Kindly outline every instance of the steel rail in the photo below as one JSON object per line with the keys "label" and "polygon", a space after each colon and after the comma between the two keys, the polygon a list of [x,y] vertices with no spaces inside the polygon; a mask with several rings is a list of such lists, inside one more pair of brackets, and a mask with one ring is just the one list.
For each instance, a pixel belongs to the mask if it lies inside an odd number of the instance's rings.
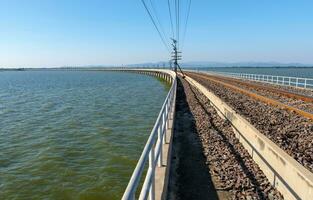
{"label": "steel rail", "polygon": [[294,199],[312,200],[313,190],[313,173],[311,172],[291,156],[284,150],[262,133],[242,116],[234,110],[225,102],[206,87],[195,79],[187,76],[186,80],[194,87],[206,97],[207,97],[211,104],[219,114],[221,116],[229,121],[234,130],[234,134],[239,141],[258,165],[273,186],[277,188],[277,190],[283,194],[284,198],[289,200]]}
{"label": "steel rail", "polygon": [[263,102],[269,105],[276,106],[291,111],[293,111],[302,116],[310,119],[313,120],[313,114],[307,112],[291,106],[285,104],[270,98],[257,94],[247,90],[241,88],[222,81],[211,78],[205,75],[197,74],[198,73],[193,73],[193,75],[198,77],[206,79],[216,83],[224,86],[225,87],[232,89],[239,92],[243,94],[251,97],[255,99]]}
{"label": "steel rail", "polygon": [[156,167],[162,167],[162,145],[165,144],[166,133],[171,112],[174,108],[175,104],[177,84],[176,75],[170,75],[172,79],[172,85],[167,95],[153,128],[144,148],[126,189],[122,198],[124,200],[134,200],[140,181],[145,169],[145,166],[149,158],[148,170],[142,187],[140,193],[139,199],[145,199],[149,196],[153,200],[155,199],[155,175]]}
{"label": "steel rail", "polygon": [[262,89],[279,94],[290,98],[299,99],[305,102],[313,103],[313,97],[302,95],[276,88],[274,88],[270,86],[262,85],[249,82],[244,82],[243,80],[237,79],[231,77],[227,77],[219,75],[213,75],[205,73],[204,73],[206,76],[211,77],[215,79],[222,80],[224,80],[228,82],[230,81],[233,83],[241,84],[251,88]]}

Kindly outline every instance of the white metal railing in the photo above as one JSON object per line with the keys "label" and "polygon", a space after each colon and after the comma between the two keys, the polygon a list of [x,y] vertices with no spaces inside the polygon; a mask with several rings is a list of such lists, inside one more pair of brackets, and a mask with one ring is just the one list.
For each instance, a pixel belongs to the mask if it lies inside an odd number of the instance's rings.
{"label": "white metal railing", "polygon": [[242,79],[246,79],[254,81],[266,82],[267,83],[279,85],[290,86],[298,88],[308,89],[313,90],[313,78],[290,77],[284,76],[278,76],[270,75],[258,74],[240,73],[222,72],[212,71],[196,70],[199,72],[212,74],[216,74],[230,77]]}
{"label": "white metal railing", "polygon": [[124,200],[134,200],[139,184],[141,180],[141,177],[145,170],[145,166],[148,159],[149,159],[148,168],[143,185],[140,192],[139,199],[147,199],[148,197],[153,200],[155,199],[155,175],[156,167],[162,167],[162,150],[163,146],[166,142],[166,132],[169,124],[170,115],[173,110],[175,105],[176,93],[177,84],[176,77],[172,77],[172,85],[169,91],[153,128],[145,146],[130,180],[122,198]]}

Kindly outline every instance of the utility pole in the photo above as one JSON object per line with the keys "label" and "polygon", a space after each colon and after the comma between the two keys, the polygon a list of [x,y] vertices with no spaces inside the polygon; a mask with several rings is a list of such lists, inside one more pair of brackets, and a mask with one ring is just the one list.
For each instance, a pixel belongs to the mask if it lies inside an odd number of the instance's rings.
{"label": "utility pole", "polygon": [[172,38],[171,38],[173,42],[172,44],[173,48],[173,50],[172,55],[171,55],[174,66],[174,71],[177,75],[177,70],[178,68],[183,75],[183,79],[185,76],[178,63],[179,59],[180,61],[182,57],[181,54],[183,52],[178,51],[177,46],[177,40],[176,40]]}
{"label": "utility pole", "polygon": [[179,54],[182,52],[178,52],[177,45],[177,40],[176,40],[172,38],[173,44],[172,42],[173,50],[172,54],[171,56],[173,61],[174,67],[174,72],[177,73],[178,64],[178,60],[181,60],[181,56]]}

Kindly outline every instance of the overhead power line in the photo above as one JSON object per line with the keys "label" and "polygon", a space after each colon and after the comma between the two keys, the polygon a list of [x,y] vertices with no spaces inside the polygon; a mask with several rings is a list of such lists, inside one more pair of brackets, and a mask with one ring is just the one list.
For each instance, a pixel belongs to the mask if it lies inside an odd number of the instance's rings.
{"label": "overhead power line", "polygon": [[163,38],[165,38],[166,42],[170,42],[168,40],[169,38],[164,30],[163,26],[159,18],[159,16],[156,8],[154,2],[153,4],[153,0],[150,0],[150,3],[152,8],[152,12],[153,12],[156,19],[156,21],[158,24],[160,28],[160,30],[162,34]]}
{"label": "overhead power line", "polygon": [[186,32],[188,24],[189,17],[191,4],[191,0],[189,0],[187,7],[187,13],[186,18],[185,25],[183,33],[182,48],[183,48],[185,40]]}
{"label": "overhead power line", "polygon": [[179,46],[179,0],[175,0],[175,7],[176,23],[176,37],[175,37],[177,42],[177,46]]}
{"label": "overhead power line", "polygon": [[182,52],[178,50],[183,47],[185,39],[188,26],[189,19],[191,7],[191,0],[186,0],[182,1],[178,0],[167,0],[167,3],[170,21],[170,30],[164,30],[164,26],[163,28],[158,11],[154,0],[141,0],[141,1],[145,8],[154,26],[158,33],[158,34],[167,50],[170,52],[169,45],[171,43],[167,43],[169,37],[167,37],[167,33],[172,34],[172,38],[173,43],[172,44],[173,48],[172,55],[172,59],[174,66],[175,71],[180,68],[178,61],[181,60],[181,54]]}
{"label": "overhead power line", "polygon": [[178,7],[177,11],[178,9],[178,15],[177,13],[178,17],[178,33],[177,37],[178,43],[178,48],[179,50],[180,40],[180,0],[177,0]]}
{"label": "overhead power line", "polygon": [[172,38],[176,37],[174,35],[174,29],[173,25],[172,14],[170,0],[168,0],[168,7],[170,19],[171,27],[172,34]]}
{"label": "overhead power line", "polygon": [[141,0],[141,1],[143,4],[152,22],[160,37],[168,52],[170,52],[169,48],[166,42],[165,41],[165,40],[160,31],[156,23],[149,10],[144,0]]}

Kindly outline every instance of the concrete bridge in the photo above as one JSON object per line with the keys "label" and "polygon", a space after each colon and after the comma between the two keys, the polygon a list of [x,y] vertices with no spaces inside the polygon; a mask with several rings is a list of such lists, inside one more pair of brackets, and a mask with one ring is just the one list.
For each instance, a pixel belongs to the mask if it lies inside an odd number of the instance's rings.
{"label": "concrete bridge", "polygon": [[[210,148],[206,150],[205,144],[216,142],[207,139],[189,131],[190,126],[183,126],[187,123],[201,124],[200,118],[205,114],[211,119],[212,132],[221,131],[217,134],[223,135],[223,130],[215,128],[221,124],[214,125],[214,120],[222,120],[231,127],[235,139],[229,140],[239,142],[234,145],[231,141],[226,148],[244,149],[233,155],[238,160],[243,159],[242,165],[243,171],[247,171],[251,168],[257,168],[256,173],[249,171],[248,178],[258,184],[259,179],[266,182],[254,187],[259,195],[256,199],[275,199],[279,198],[290,199],[313,199],[313,175],[312,170],[300,163],[298,158],[292,157],[292,153],[288,152],[272,139],[260,132],[258,127],[226,102],[218,95],[201,83],[204,74],[194,73],[189,73],[185,79],[169,70],[153,69],[118,69],[118,71],[137,73],[158,77],[170,83],[171,87],[160,112],[153,129],[126,189],[122,199],[209,199],[237,198],[251,194],[238,192],[236,188],[242,188],[241,177],[237,177],[237,183],[229,183],[229,189],[220,189],[215,186],[221,184],[213,178],[211,182],[205,183],[204,176],[210,171],[214,172],[208,156],[204,167],[200,164],[204,158],[202,155],[210,155]],[[196,110],[199,103],[192,105],[189,94],[186,90],[191,91],[196,99],[203,102],[200,108],[207,112],[201,113],[199,118],[186,118],[182,121],[182,113],[177,113],[176,108],[189,107],[191,113],[197,117]],[[219,170],[215,170],[218,178],[224,176],[226,183],[228,176],[219,174]],[[306,116],[301,116],[310,125],[312,119]],[[211,84],[217,84],[217,77],[211,77]],[[189,137],[199,138],[199,144],[195,144],[195,140]],[[177,105],[178,101],[186,101],[186,106],[185,104]],[[236,163],[232,166],[227,166],[228,170],[232,170]],[[145,175],[145,167],[148,163],[147,173]],[[185,99],[177,99],[177,97],[189,99],[188,103]],[[186,156],[185,160],[176,156]],[[178,168],[182,169],[179,174],[176,173]],[[262,188],[262,184],[267,184],[266,188]],[[184,98],[180,93],[187,93]],[[225,143],[227,137],[221,139]],[[237,193],[231,192],[233,187]],[[218,149],[215,145],[211,150]],[[191,179],[194,174],[196,181]],[[244,157],[242,152],[248,152]],[[312,97],[308,97],[310,103]],[[311,115],[310,111],[304,111]],[[179,168],[185,163],[185,167]],[[193,170],[192,162],[195,162]],[[183,195],[186,191],[189,195]],[[198,149],[197,145],[203,146]],[[244,166],[250,162],[249,166]],[[180,191],[176,187],[181,187]],[[199,153],[200,148],[203,152]],[[219,81],[223,80],[221,76]],[[182,154],[177,153],[180,150]],[[265,104],[269,106],[273,104]],[[139,184],[143,181],[143,185]]]}

